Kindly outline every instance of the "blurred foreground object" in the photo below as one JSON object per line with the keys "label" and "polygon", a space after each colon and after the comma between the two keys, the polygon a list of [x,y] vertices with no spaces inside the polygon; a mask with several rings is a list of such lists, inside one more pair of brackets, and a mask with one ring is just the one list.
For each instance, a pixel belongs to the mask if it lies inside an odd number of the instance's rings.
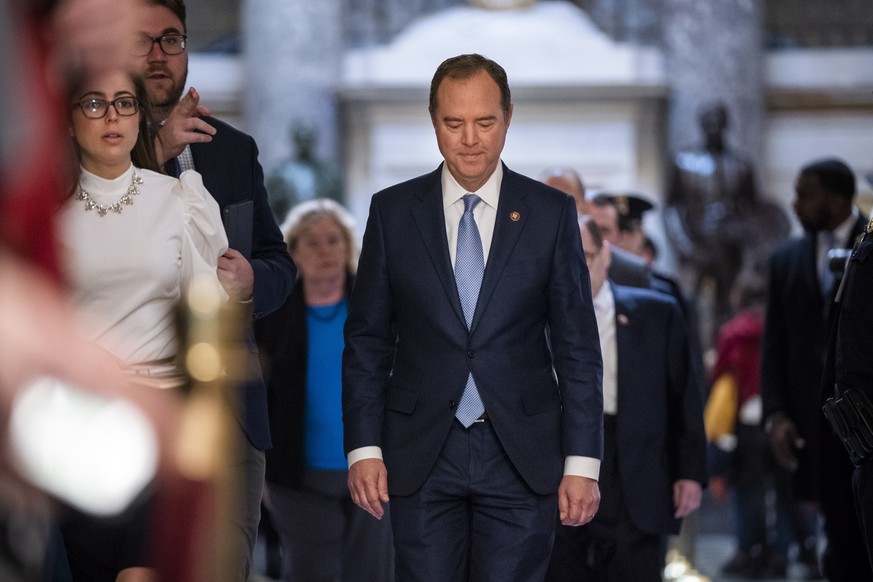
{"label": "blurred foreground object", "polygon": [[181,315],[183,324],[181,358],[190,381],[176,443],[172,456],[177,473],[170,476],[165,483],[156,518],[156,528],[161,534],[154,542],[158,570],[163,578],[191,582],[222,582],[230,579],[234,568],[229,562],[234,554],[228,550],[234,515],[239,512],[240,484],[229,469],[227,459],[236,454],[230,431],[234,424],[235,387],[242,378],[231,376],[234,372],[244,370],[243,314],[238,304],[223,301],[221,291],[212,280],[195,279],[186,293]]}
{"label": "blurred foreground object", "polygon": [[[9,427],[9,440],[22,475],[44,491],[83,511],[100,516],[111,516],[122,512],[149,483],[155,475],[158,458],[158,444],[154,429],[144,414],[134,404],[119,398],[112,399],[79,389],[57,378],[45,376],[35,379],[22,389],[13,406]],[[105,439],[106,434],[114,435],[112,439]]]}
{"label": "blurred foreground object", "polygon": [[709,578],[698,573],[691,565],[685,557],[675,550],[670,550],[667,555],[666,564],[664,571],[664,582],[710,582]]}

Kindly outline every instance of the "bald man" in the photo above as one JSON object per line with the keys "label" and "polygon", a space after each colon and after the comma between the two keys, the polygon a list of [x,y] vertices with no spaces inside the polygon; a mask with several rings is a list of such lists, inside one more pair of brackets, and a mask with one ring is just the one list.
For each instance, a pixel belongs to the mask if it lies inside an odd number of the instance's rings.
{"label": "bald man", "polygon": [[[641,258],[612,245],[610,248],[611,260],[609,268],[609,278],[619,284],[629,286],[647,288],[651,287],[649,271],[646,264]],[[577,211],[580,216],[588,214],[589,204],[586,198],[586,192],[583,180],[577,171],[566,167],[553,167],[545,170],[539,175],[539,180],[548,185],[571,196],[575,200]]]}

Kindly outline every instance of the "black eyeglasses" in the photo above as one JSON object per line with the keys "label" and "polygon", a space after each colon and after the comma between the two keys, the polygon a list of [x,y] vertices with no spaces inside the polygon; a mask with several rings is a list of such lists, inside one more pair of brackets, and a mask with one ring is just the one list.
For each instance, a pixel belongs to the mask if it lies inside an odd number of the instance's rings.
{"label": "black eyeglasses", "polygon": [[167,34],[156,37],[151,37],[144,35],[137,36],[132,46],[132,56],[145,56],[150,53],[155,43],[159,45],[163,53],[167,55],[176,55],[180,54],[185,50],[187,42],[187,36],[183,34]]}
{"label": "black eyeglasses", "polygon": [[111,101],[98,98],[93,98],[85,99],[73,104],[80,107],[84,116],[91,119],[99,119],[104,117],[107,113],[110,105],[114,108],[118,115],[123,116],[131,116],[136,114],[139,110],[139,102],[134,96],[124,96]]}

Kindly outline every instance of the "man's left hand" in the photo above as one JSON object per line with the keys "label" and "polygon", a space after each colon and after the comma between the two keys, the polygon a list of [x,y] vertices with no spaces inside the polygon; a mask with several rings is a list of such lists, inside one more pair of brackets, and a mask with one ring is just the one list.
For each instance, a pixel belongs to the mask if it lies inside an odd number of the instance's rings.
{"label": "man's left hand", "polygon": [[242,254],[234,249],[228,249],[226,253],[218,258],[217,273],[219,281],[232,300],[245,302],[252,298],[254,281],[254,276],[252,266]]}
{"label": "man's left hand", "polygon": [[674,483],[673,503],[676,509],[674,517],[678,519],[686,516],[697,509],[701,503],[702,493],[702,487],[697,481],[684,479],[680,479]]}
{"label": "man's left hand", "polygon": [[591,521],[599,508],[600,500],[598,481],[588,478],[579,476],[565,475],[560,484],[558,492],[558,505],[561,524],[569,526],[576,526],[583,525]]}

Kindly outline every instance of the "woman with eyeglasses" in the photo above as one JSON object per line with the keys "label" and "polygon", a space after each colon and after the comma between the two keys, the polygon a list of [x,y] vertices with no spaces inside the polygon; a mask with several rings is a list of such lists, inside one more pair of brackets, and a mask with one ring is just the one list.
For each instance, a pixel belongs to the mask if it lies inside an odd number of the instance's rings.
{"label": "woman with eyeglasses", "polygon": [[[196,276],[205,276],[220,290],[216,272],[218,258],[228,248],[218,206],[203,185],[200,175],[193,171],[183,172],[179,179],[159,173],[149,129],[150,118],[142,80],[120,70],[92,79],[70,99],[69,125],[81,166],[78,181],[60,211],[59,226],[63,266],[74,300],[84,313],[82,333],[118,358],[119,365],[132,371],[159,373],[171,368],[178,346],[175,316],[177,304],[188,283]],[[61,525],[74,580],[125,582],[156,580],[156,572],[148,566],[149,502],[133,506],[123,517],[105,521],[79,514]]]}

